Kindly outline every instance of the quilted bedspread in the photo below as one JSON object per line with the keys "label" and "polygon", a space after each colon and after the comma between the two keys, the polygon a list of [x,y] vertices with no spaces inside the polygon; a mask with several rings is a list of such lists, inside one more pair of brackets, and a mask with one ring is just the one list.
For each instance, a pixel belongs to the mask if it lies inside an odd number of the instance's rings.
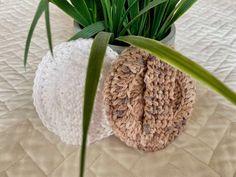
{"label": "quilted bedspread", "polygon": [[[63,144],[60,139],[44,127],[36,114],[32,101],[32,86],[36,68],[42,57],[48,49],[43,17],[37,27],[29,55],[29,63],[25,72],[23,65],[23,54],[25,41],[28,29],[37,5],[38,0],[0,0],[0,177],[77,177],[79,170],[79,147]],[[153,153],[145,153],[129,148],[113,136],[89,146],[86,167],[86,177],[216,177],[236,177],[236,108],[221,97],[210,91],[198,83],[197,90],[197,100],[192,117],[188,123],[186,131],[173,143],[164,150]],[[177,30],[176,43],[177,49],[199,63],[213,73],[233,89],[236,90],[236,0],[199,0],[195,6],[177,23]],[[55,7],[51,7],[52,30],[55,45],[69,38],[73,30],[73,22]]]}

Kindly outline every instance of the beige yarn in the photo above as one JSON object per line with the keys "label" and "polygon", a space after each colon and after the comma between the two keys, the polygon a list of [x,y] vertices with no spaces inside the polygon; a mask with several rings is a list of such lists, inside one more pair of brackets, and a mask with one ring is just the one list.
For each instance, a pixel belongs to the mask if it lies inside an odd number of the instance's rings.
{"label": "beige yarn", "polygon": [[163,149],[175,139],[184,129],[188,118],[189,118],[192,111],[195,97],[195,87],[192,79],[171,66],[159,60],[142,50],[133,47],[129,47],[124,51],[112,66],[110,73],[107,77],[104,89],[104,97],[106,110],[109,122],[116,136],[118,137],[129,146],[146,151],[154,151]]}

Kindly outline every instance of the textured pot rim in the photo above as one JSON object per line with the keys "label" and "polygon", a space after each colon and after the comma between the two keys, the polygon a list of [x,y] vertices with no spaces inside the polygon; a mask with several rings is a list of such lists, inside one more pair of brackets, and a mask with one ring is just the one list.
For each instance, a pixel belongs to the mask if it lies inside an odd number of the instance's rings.
{"label": "textured pot rim", "polygon": [[[176,30],[175,24],[174,23],[171,27],[170,33],[164,38],[163,39],[158,42],[160,42],[164,44],[172,46],[174,45]],[[122,46],[110,44],[109,45],[112,49],[118,51],[116,52],[120,53],[128,46]],[[74,32],[77,32],[81,30],[81,29],[77,22],[75,20],[74,23]]]}
{"label": "textured pot rim", "polygon": [[161,42],[165,44],[166,44],[174,38],[176,33],[176,28],[174,23],[171,27],[171,31],[170,32],[166,37],[159,41]]}

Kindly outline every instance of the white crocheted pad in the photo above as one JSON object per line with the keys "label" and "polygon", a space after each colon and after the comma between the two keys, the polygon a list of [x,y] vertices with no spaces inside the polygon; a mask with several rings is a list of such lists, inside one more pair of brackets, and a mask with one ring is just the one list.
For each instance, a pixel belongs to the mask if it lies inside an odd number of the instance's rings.
{"label": "white crocheted pad", "polygon": [[[41,120],[46,127],[60,137],[62,141],[68,144],[78,145],[81,143],[82,111],[85,80],[88,61],[89,56],[92,43],[92,39],[80,39],[76,41],[66,42],[59,45],[54,48],[54,57],[48,52],[39,65],[34,82],[33,92],[34,104]],[[102,93],[105,75],[107,74],[109,67],[118,54],[108,47],[104,61],[104,66],[100,80],[96,97],[88,139],[88,143],[92,143],[106,137],[110,136],[113,133],[108,124],[103,107],[102,98]]]}

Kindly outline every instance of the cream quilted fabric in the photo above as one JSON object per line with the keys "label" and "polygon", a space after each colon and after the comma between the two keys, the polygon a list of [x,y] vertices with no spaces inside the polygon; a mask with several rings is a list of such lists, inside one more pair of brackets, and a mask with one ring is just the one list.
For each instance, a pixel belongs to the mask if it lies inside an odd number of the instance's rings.
{"label": "cream quilted fabric", "polygon": [[[35,34],[30,52],[29,64],[25,72],[22,64],[23,52],[26,34],[38,1],[34,0],[0,0],[0,177],[77,177],[79,166],[79,147],[66,145],[60,141],[58,137],[49,132],[42,124],[35,111],[32,102],[32,87],[35,69],[40,60],[48,49],[43,19],[39,24]],[[171,145],[164,150],[153,153],[144,153],[129,148],[113,136],[93,145],[89,146],[87,160],[86,177],[176,177],[236,177],[236,108],[219,96],[213,93],[202,86],[198,85],[197,90],[197,100],[193,114],[187,126],[187,130]],[[230,86],[236,90],[236,0],[199,0],[192,10],[177,23],[177,49],[200,63]],[[53,36],[55,45],[69,38],[72,33],[72,21],[52,6],[52,17]]]}

